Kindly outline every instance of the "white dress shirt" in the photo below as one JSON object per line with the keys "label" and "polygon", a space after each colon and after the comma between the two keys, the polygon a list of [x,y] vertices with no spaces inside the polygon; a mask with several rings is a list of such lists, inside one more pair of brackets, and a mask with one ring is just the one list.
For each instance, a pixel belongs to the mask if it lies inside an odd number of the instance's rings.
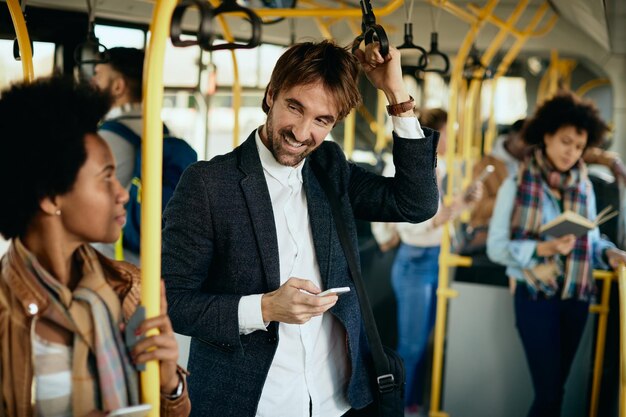
{"label": "white dress shirt", "polygon": [[[332,314],[323,314],[302,325],[279,323],[279,343],[265,383],[255,416],[259,417],[340,417],[350,409],[347,397],[347,387],[350,375],[345,329]],[[280,265],[280,285],[284,284],[291,277],[310,280],[320,289],[324,290],[315,251],[309,218],[306,195],[302,186],[302,163],[295,167],[290,167],[279,164],[261,140],[257,129],[256,143],[271,199],[277,235]],[[267,323],[263,322],[261,308],[262,293],[241,297],[238,309],[239,326],[240,334],[248,334],[258,330],[265,331]],[[395,133],[406,138],[424,138],[423,133],[416,118],[404,118],[392,117]]]}

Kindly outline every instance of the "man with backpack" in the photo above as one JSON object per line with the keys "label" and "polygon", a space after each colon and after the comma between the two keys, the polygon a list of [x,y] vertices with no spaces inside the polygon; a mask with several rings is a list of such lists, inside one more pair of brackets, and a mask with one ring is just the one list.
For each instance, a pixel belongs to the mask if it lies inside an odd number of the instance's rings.
{"label": "man with backpack", "polygon": [[[95,65],[92,81],[99,89],[108,92],[113,100],[113,104],[100,127],[98,133],[109,145],[117,162],[117,177],[121,184],[129,189],[130,199],[126,206],[127,214],[127,221],[123,231],[124,259],[135,264],[139,264],[140,211],[141,177],[141,140],[143,131],[142,108],[142,84],[144,51],[134,48],[115,47],[107,50],[103,55],[105,62]],[[171,136],[164,124],[163,167],[163,192],[162,205],[164,209],[175,188],[182,173],[186,167],[197,160],[197,154],[185,141]],[[113,247],[101,248],[105,254],[114,257],[115,252]]]}

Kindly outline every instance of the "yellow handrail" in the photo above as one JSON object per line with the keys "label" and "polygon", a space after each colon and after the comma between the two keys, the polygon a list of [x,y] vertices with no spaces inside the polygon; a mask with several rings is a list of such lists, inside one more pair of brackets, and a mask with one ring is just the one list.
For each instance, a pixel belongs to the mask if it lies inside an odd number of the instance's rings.
{"label": "yellow handrail", "polygon": [[586,94],[591,90],[604,85],[611,85],[610,80],[606,78],[599,78],[588,81],[578,88],[575,93],[577,95],[582,98]]}
{"label": "yellow handrail", "polygon": [[626,417],[626,267],[623,263],[619,268],[618,273],[619,302],[619,318],[620,350],[619,361],[620,365],[619,412],[620,417]]}
{"label": "yellow handrail", "polygon": [[[443,358],[443,348],[445,333],[447,310],[447,299],[456,294],[449,289],[450,246],[451,242],[449,221],[444,226],[444,232],[442,237],[436,312],[431,393],[429,417],[446,417],[446,413],[440,411]],[[453,194],[454,160],[456,149],[456,126],[458,106],[457,93],[462,84],[462,72],[472,44],[473,44],[478,32],[485,22],[485,17],[493,12],[499,0],[489,0],[478,17],[472,17],[473,22],[456,56],[452,67],[450,85],[450,96],[447,126],[447,143],[446,164],[450,173],[448,179],[446,204],[450,203]],[[450,7],[450,3],[444,0],[434,4]]]}
{"label": "yellow handrail", "polygon": [[376,133],[376,141],[374,150],[377,154],[383,151],[387,143],[387,137],[385,129],[386,99],[385,95],[382,90],[378,90],[377,99],[377,113],[376,124],[377,128]]}
{"label": "yellow handrail", "polygon": [[352,110],[344,120],[344,152],[349,160],[350,158],[351,160],[354,149],[355,143],[356,112],[356,109],[352,109]]}
{"label": "yellow handrail", "polygon": [[[303,9],[281,8],[264,8],[258,9],[254,8],[250,9],[261,18],[266,17],[304,18],[311,17],[361,17],[362,13],[360,8],[325,8]],[[391,0],[384,6],[373,10],[377,17],[386,16],[392,13],[402,5],[404,0]],[[227,15],[234,16],[247,17],[244,13],[235,12]],[[209,0],[212,2],[215,0]]]}
{"label": "yellow handrail", "polygon": [[604,356],[608,320],[610,295],[612,280],[616,278],[616,274],[611,271],[594,270],[594,278],[597,280],[604,280],[601,297],[601,301],[600,305],[594,305],[590,306],[590,312],[599,314],[597,327],[596,344],[591,396],[590,417],[596,417],[599,403],[600,386]]}
{"label": "yellow handrail", "polygon": [[[241,90],[242,92],[238,67],[238,62],[235,50],[230,50],[231,56],[233,63],[233,84],[232,88],[233,96],[233,114],[234,118],[233,135],[233,149],[237,147],[239,144],[240,131],[239,116],[241,105]],[[228,23],[223,15],[218,15],[217,17],[221,27],[224,38],[227,42],[233,43],[235,40],[230,30]],[[220,0],[209,0],[214,7],[220,6]]]}
{"label": "yellow handrail", "polygon": [[22,64],[24,79],[25,82],[32,82],[34,79],[34,68],[32,58],[32,52],[30,40],[23,13],[20,4],[18,0],[6,0],[15,30],[20,52],[20,57]]}
{"label": "yellow handrail", "polygon": [[[550,7],[548,3],[544,2],[537,10],[524,31],[526,35],[522,37],[518,37],[516,41],[508,50],[497,69],[493,81],[492,95],[495,95],[495,90],[497,86],[497,82],[500,77],[504,75],[515,58],[519,53],[522,47],[527,41],[530,36],[543,36],[553,28],[558,19],[558,15],[553,14],[541,32],[534,30]],[[496,125],[494,115],[493,106],[492,108],[487,131],[485,136],[484,153],[490,153],[496,136]],[[495,100],[492,99],[492,107]]]}
{"label": "yellow handrail", "polygon": [[[463,159],[465,172],[463,176],[462,189],[466,189],[471,184],[473,171],[473,159],[472,150],[473,146],[480,146],[482,141],[480,135],[475,133],[480,131],[480,101],[485,70],[481,67],[473,72],[466,102],[463,140],[464,144],[463,149]],[[506,26],[500,27],[499,31],[481,57],[481,64],[485,66],[489,66],[493,59],[503,43],[514,30],[514,26],[520,18],[528,4],[529,0],[520,0],[506,22]],[[466,223],[469,219],[469,211],[465,211],[460,219]]]}
{"label": "yellow handrail", "polygon": [[[144,64],[144,86],[143,128],[144,136],[142,143],[142,191],[141,220],[142,228],[140,248],[142,262],[141,275],[142,288],[141,297],[148,318],[158,316],[160,312],[161,248],[161,220],[163,132],[161,114],[164,93],[163,74],[166,42],[169,32],[172,14],[177,2],[176,0],[157,0],[150,27],[151,35]],[[142,402],[153,405],[149,417],[158,417],[160,413],[159,365],[157,360],[148,362],[146,371],[141,373],[142,391]]]}

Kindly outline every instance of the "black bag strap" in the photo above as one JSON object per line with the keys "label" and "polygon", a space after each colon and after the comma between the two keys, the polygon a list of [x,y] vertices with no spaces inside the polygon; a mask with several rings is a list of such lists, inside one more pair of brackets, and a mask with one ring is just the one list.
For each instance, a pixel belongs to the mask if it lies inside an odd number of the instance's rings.
{"label": "black bag strap", "polygon": [[342,248],[347,261],[352,279],[355,285],[360,306],[365,329],[371,352],[377,379],[378,388],[381,393],[392,391],[395,387],[396,382],[390,368],[389,362],[382,345],[371,307],[360,272],[348,231],[344,222],[338,197],[334,190],[327,174],[317,162],[311,160],[311,166],[316,177],[322,186],[331,206],[332,214]]}

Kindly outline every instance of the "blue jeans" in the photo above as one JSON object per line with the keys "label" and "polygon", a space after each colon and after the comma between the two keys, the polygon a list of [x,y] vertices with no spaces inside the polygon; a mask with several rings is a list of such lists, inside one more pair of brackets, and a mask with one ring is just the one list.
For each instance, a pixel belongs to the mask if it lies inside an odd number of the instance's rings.
{"label": "blue jeans", "polygon": [[417,247],[405,244],[401,244],[396,255],[392,269],[391,280],[397,302],[398,342],[397,351],[403,359],[406,371],[406,379],[405,402],[407,406],[416,404],[421,405],[423,393],[422,381],[423,377],[424,353],[426,349],[430,334],[434,326],[436,306],[436,293],[438,281],[440,247]]}
{"label": "blue jeans", "polygon": [[546,299],[540,296],[536,299],[532,299],[525,285],[518,282],[515,293],[514,301],[516,325],[523,345],[529,367],[535,395],[534,401],[527,417],[560,417],[565,384],[574,358],[579,345],[586,322],[589,309],[589,303],[573,299],[561,300],[559,295]]}

